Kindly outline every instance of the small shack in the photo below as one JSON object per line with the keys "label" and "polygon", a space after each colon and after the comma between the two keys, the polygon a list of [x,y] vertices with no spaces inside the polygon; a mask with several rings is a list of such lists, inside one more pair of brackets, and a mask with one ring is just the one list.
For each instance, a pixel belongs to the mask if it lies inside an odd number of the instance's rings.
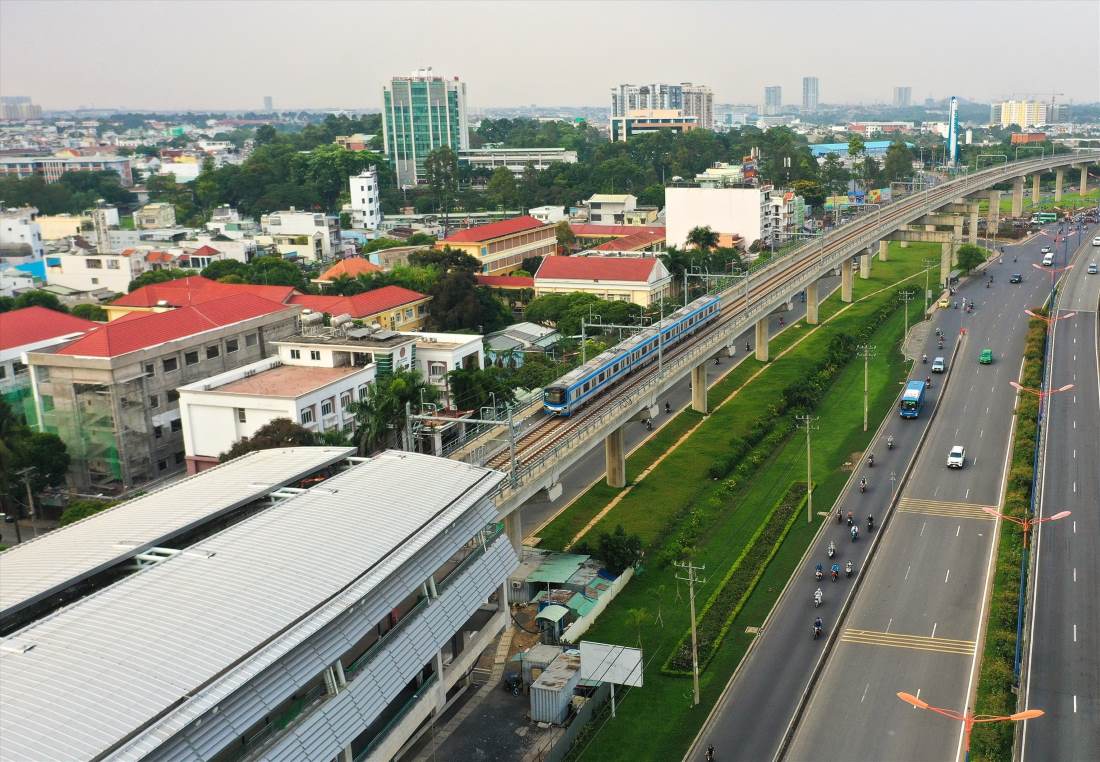
{"label": "small shack", "polygon": [[561,652],[532,685],[530,691],[530,714],[532,722],[543,722],[553,724],[561,724],[568,718],[574,692],[580,681],[580,655],[577,651]]}
{"label": "small shack", "polygon": [[557,604],[549,604],[539,610],[536,615],[535,620],[540,632],[540,642],[549,645],[557,645],[560,641],[560,637],[572,620],[570,609],[565,606]]}

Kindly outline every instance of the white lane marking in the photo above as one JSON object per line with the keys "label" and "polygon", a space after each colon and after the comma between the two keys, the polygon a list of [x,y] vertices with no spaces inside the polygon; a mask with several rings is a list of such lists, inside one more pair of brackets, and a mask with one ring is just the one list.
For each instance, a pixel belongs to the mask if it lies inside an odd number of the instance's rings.
{"label": "white lane marking", "polygon": [[909,565],[905,574],[903,581],[907,581],[909,574],[911,570],[911,565]]}
{"label": "white lane marking", "polygon": [[934,497],[938,497],[939,493],[939,486],[937,486],[937,487],[934,491]]}
{"label": "white lane marking", "polygon": [[943,583],[947,584],[948,581],[950,576],[950,569],[948,569],[945,578],[945,582]]}
{"label": "white lane marking", "polygon": [[958,438],[959,428],[957,428],[955,432],[955,436],[956,440]]}
{"label": "white lane marking", "polygon": [[980,430],[980,439],[983,438],[984,438],[984,429]]}
{"label": "white lane marking", "polygon": [[1073,623],[1073,642],[1077,643],[1077,625]]}
{"label": "white lane marking", "polygon": [[932,630],[932,631],[930,638],[934,639],[936,630],[938,623],[934,623]]}
{"label": "white lane marking", "polygon": [[919,536],[923,536],[923,533],[926,527],[927,522],[924,522],[922,525],[921,532],[920,530]]}
{"label": "white lane marking", "polygon": [[989,408],[987,405],[986,411],[985,411],[987,416],[989,413]]}
{"label": "white lane marking", "polygon": [[1074,519],[1073,526],[1073,533],[1076,534],[1076,522]]}
{"label": "white lane marking", "polygon": [[1074,447],[1073,452],[1073,458],[1076,459],[1076,450]]}
{"label": "white lane marking", "polygon": [[957,528],[956,536],[957,538],[960,534],[961,530],[961,523]]}
{"label": "white lane marking", "polygon": [[970,489],[968,488],[966,491],[966,493],[964,499],[968,499]]}
{"label": "white lane marking", "polygon": [[1074,480],[1073,485],[1073,492],[1075,493],[1077,492],[1076,487],[1076,483]]}
{"label": "white lane marking", "polygon": [[887,628],[886,626],[885,632],[889,632],[892,625],[892,619],[891,617],[888,621]]}
{"label": "white lane marking", "polygon": [[[916,695],[916,696],[919,700],[920,694],[920,689],[918,689]],[[917,708],[915,704],[913,708],[915,709]]]}
{"label": "white lane marking", "polygon": [[1076,693],[1073,697],[1073,713],[1077,713],[1077,698]]}
{"label": "white lane marking", "polygon": [[1076,582],[1077,580],[1077,571],[1075,567],[1073,569],[1073,581]]}
{"label": "white lane marking", "polygon": [[869,683],[867,683],[865,687],[865,689],[861,698],[861,703],[863,703],[866,697],[867,693],[869,689]]}

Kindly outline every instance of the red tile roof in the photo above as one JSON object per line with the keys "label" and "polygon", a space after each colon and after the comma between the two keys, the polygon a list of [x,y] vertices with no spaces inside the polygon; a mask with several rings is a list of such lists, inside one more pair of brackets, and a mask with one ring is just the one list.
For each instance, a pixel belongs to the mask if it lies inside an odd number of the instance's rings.
{"label": "red tile roof", "polygon": [[200,276],[188,277],[145,286],[114,300],[111,304],[132,307],[156,307],[160,301],[165,301],[168,306],[179,307],[199,304],[229,295],[243,293],[253,294],[273,301],[287,303],[292,294],[296,293],[293,287],[246,284],[229,284],[211,280]]}
{"label": "red tile roof", "polygon": [[38,306],[26,308],[0,313],[0,350],[12,349],[18,347],[92,329],[100,324]]}
{"label": "red tile roof", "polygon": [[641,250],[665,240],[665,233],[663,227],[659,232],[646,229],[605,242],[595,247],[595,251],[632,251]]}
{"label": "red tile roof", "polygon": [[148,251],[145,256],[145,261],[152,263],[171,263],[174,259],[173,255],[167,252],[161,251]]}
{"label": "red tile roof", "polygon": [[161,313],[141,313],[133,318],[117,320],[101,325],[59,350],[57,354],[74,356],[113,357],[148,348],[173,340],[184,338],[206,331],[292,308],[286,305],[249,293],[240,293]]}
{"label": "red tile roof", "polygon": [[596,237],[596,238],[629,236],[642,231],[659,232],[663,236],[665,232],[665,226],[600,225],[596,224],[571,224],[570,228],[577,237]]}
{"label": "red tile roof", "polygon": [[526,215],[493,223],[477,226],[453,233],[445,239],[443,243],[450,242],[470,243],[475,242],[482,242],[525,231],[549,226],[530,216]]}
{"label": "red tile roof", "polygon": [[191,255],[204,256],[212,256],[222,253],[217,249],[205,244],[191,253]]}
{"label": "red tile roof", "polygon": [[347,314],[354,318],[364,318],[409,303],[428,298],[424,294],[397,286],[387,286],[351,296],[311,295],[296,294],[292,296],[289,303],[332,315]]}
{"label": "red tile roof", "polygon": [[583,257],[551,256],[545,258],[535,276],[536,281],[549,279],[609,281],[647,282],[658,260],[654,258],[614,257]]}
{"label": "red tile roof", "polygon": [[361,274],[366,274],[376,272],[381,272],[382,268],[374,264],[362,257],[351,257],[342,260],[326,270],[320,276],[319,280],[334,280],[339,277],[344,276],[353,278]]}
{"label": "red tile roof", "polygon": [[534,284],[534,278],[529,276],[510,276],[476,275],[475,277],[479,285],[495,288],[533,288]]}

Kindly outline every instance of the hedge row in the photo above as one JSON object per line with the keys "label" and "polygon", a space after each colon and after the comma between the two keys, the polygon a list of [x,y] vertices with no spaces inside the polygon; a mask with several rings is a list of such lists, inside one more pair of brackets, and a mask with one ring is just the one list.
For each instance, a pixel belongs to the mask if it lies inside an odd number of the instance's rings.
{"label": "hedge row", "polygon": [[[753,591],[771,560],[786,537],[806,500],[806,483],[796,483],[791,485],[770,511],[767,519],[757,530],[740,556],[730,568],[698,615],[697,634],[700,670],[704,670],[715,654],[736,617]],[[662,673],[681,676],[693,674],[690,628],[684,635],[662,667]]]}
{"label": "hedge row", "polygon": [[[1006,715],[1016,711],[1017,697],[1013,690],[1023,537],[1020,531],[1007,523],[1002,526],[998,543],[995,570],[977,692],[976,711],[982,714]],[[1023,393],[1018,399],[1012,455],[1003,511],[1007,515],[1023,519],[1028,516],[1030,507],[1039,406],[1037,397]],[[971,750],[976,760],[1003,760],[1011,758],[1015,728],[1013,723],[988,723],[975,726],[971,740]],[[1022,385],[1039,389],[1043,380],[1044,347],[1046,323],[1034,318],[1030,321],[1025,349]]]}

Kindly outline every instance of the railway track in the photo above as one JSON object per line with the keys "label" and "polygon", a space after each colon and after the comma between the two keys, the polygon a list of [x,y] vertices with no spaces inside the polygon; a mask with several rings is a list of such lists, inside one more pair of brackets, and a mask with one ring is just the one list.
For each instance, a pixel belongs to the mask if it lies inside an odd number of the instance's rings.
{"label": "railway track", "polygon": [[[976,175],[966,180],[946,183],[917,196],[910,197],[870,213],[839,228],[816,249],[812,243],[802,251],[791,252],[789,265],[769,274],[758,283],[749,282],[743,295],[733,293],[741,288],[740,284],[727,289],[721,297],[724,302],[719,319],[699,332],[669,348],[665,358],[671,360],[690,350],[700,342],[737,320],[754,300],[771,296],[793,286],[807,271],[820,269],[821,262],[866,236],[878,225],[892,227],[906,223],[930,209],[935,209],[969,192],[967,185]],[[568,437],[571,432],[583,426],[588,418],[596,415],[658,372],[658,365],[652,364],[633,374],[599,398],[568,418],[546,415],[517,439],[515,458],[518,467],[533,461]],[[512,467],[510,447],[505,446],[487,459],[485,466],[507,471]]]}

